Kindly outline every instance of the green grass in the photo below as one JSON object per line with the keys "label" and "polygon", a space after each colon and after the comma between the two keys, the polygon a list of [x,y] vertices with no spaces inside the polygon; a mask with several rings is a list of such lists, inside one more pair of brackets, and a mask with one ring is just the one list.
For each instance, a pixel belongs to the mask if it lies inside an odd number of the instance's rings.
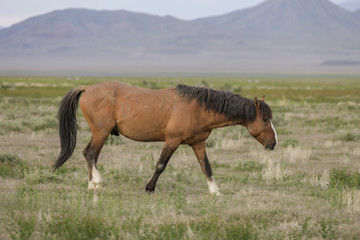
{"label": "green grass", "polygon": [[13,154],[5,153],[1,153],[0,156],[0,176],[3,178],[15,178],[19,179],[24,178],[25,173],[28,168],[28,167],[19,156]]}
{"label": "green grass", "polygon": [[336,137],[336,140],[338,140],[346,142],[355,142],[359,140],[360,140],[360,134],[358,133],[350,132],[346,132],[348,133],[344,133],[339,136]]}
{"label": "green grass", "polygon": [[[360,234],[360,183],[359,178],[360,139],[359,135],[360,85],[359,78],[298,76],[282,77],[266,77],[260,78],[167,78],[161,77],[117,78],[83,77],[69,80],[63,77],[0,77],[0,239],[357,239]],[[144,189],[155,169],[155,165],[163,143],[140,143],[129,140],[122,136],[110,136],[103,148],[99,158],[99,170],[104,180],[103,188],[94,193],[87,191],[87,167],[81,152],[92,136],[80,112],[78,116],[80,129],[76,148],[72,158],[55,173],[51,168],[59,153],[59,144],[56,119],[58,104],[67,91],[78,85],[117,80],[140,86],[155,89],[175,86],[179,83],[183,83],[234,91],[250,98],[266,95],[267,101],[273,110],[273,121],[278,133],[279,145],[274,152],[266,152],[249,134],[245,128],[237,126],[214,130],[207,142],[207,153],[222,196],[217,197],[209,195],[205,178],[190,147],[182,145],[174,155],[159,180],[156,192],[150,195],[146,194]]]}
{"label": "green grass", "polygon": [[22,96],[34,98],[41,97],[57,97],[62,96],[69,90],[74,87],[79,85],[90,84],[106,81],[120,81],[143,87],[156,89],[175,86],[180,83],[211,87],[226,90],[230,90],[252,98],[255,96],[261,97],[265,95],[268,100],[280,99],[301,100],[305,100],[309,102],[324,102],[351,99],[355,101],[360,99],[359,93],[360,85],[357,77],[345,78],[323,76],[319,78],[313,77],[309,77],[299,78],[293,77],[289,79],[279,78],[256,78],[257,81],[247,78],[189,78],[167,77],[109,77],[105,78],[97,77],[81,77],[77,80],[73,78],[59,77],[0,77],[0,95],[7,96]]}
{"label": "green grass", "polygon": [[353,188],[360,189],[360,172],[356,172],[344,169],[331,169],[330,174],[329,188],[330,187],[338,187],[336,188],[348,187]]}

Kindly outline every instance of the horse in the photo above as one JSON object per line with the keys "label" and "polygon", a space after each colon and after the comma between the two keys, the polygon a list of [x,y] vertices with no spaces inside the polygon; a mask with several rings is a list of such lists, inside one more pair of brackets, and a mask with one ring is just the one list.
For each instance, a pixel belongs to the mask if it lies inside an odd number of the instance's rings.
{"label": "horse", "polygon": [[264,99],[260,101],[257,97],[249,99],[230,92],[195,86],[190,86],[181,84],[170,88],[158,90],[146,89],[119,82],[105,82],[97,84],[75,87],[66,94],[61,101],[58,111],[59,131],[61,151],[53,167],[54,171],[60,167],[71,157],[76,145],[77,125],[76,113],[79,104],[82,113],[90,128],[92,135],[91,140],[82,152],[87,162],[88,172],[88,190],[96,190],[101,186],[102,178],[97,168],[98,157],[106,139],[110,135],[122,135],[135,141],[148,142],[163,141],[164,145],[152,177],[145,187],[146,192],[153,193],[159,177],[166,167],[172,155],[181,144],[187,144],[192,148],[204,174],[207,180],[210,194],[220,195],[219,189],[214,179],[206,151],[206,140],[214,129],[234,125],[241,125],[247,128],[248,132],[267,150],[273,150],[277,144],[277,135],[272,120],[272,111]]}

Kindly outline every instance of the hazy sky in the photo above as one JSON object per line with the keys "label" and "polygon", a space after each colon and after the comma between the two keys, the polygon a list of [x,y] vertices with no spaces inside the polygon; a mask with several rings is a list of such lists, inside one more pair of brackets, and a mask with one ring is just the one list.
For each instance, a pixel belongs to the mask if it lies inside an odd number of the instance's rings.
{"label": "hazy sky", "polygon": [[[207,16],[224,14],[236,10],[248,7],[253,6],[264,1],[265,0],[175,0],[92,0],[9,0],[0,0],[0,26],[8,27],[13,24],[24,20],[29,17],[46,13],[54,10],[70,8],[85,8],[101,10],[117,10],[122,9],[137,12],[143,12],[161,16],[170,15],[183,19],[193,19]],[[348,0],[330,0],[337,4]]]}

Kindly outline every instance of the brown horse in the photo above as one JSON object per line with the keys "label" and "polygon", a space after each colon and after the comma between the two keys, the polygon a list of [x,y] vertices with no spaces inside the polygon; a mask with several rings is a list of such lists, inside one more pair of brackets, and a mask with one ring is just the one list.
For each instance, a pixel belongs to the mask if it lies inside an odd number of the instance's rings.
{"label": "brown horse", "polygon": [[75,148],[77,131],[76,114],[79,101],[81,110],[92,132],[92,138],[83,151],[88,167],[89,174],[88,178],[89,182],[88,189],[96,189],[100,186],[102,179],[97,168],[98,157],[105,141],[110,134],[117,135],[121,134],[131,139],[144,142],[153,141],[165,141],[164,145],[154,173],[146,188],[146,192],[154,192],[159,175],[163,172],[171,157],[180,144],[187,144],[191,146],[200,164],[202,171],[206,175],[210,193],[219,195],[219,190],[212,175],[212,171],[207,157],[205,141],[213,129],[233,125],[241,125],[246,127],[251,135],[268,150],[273,150],[277,142],[277,135],[271,120],[272,114],[270,107],[262,100],[255,99],[251,100],[232,93],[205,88],[182,85],[171,88],[160,90],[145,89],[118,82],[106,82],[93,85],[76,87],[67,93],[61,101],[58,113],[61,148],[61,152],[54,166],[55,170],[63,165],[71,156]]}

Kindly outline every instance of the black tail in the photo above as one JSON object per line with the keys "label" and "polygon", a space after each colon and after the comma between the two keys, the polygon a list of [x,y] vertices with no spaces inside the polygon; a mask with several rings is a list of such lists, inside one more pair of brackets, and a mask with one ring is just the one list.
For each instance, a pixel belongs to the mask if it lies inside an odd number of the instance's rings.
{"label": "black tail", "polygon": [[76,139],[77,131],[78,127],[76,119],[76,115],[77,111],[79,98],[82,92],[86,91],[85,90],[84,86],[80,86],[71,90],[65,95],[60,103],[60,106],[58,112],[59,127],[59,131],[61,146],[61,151],[59,156],[54,166],[54,171],[60,167],[71,157],[76,145]]}

